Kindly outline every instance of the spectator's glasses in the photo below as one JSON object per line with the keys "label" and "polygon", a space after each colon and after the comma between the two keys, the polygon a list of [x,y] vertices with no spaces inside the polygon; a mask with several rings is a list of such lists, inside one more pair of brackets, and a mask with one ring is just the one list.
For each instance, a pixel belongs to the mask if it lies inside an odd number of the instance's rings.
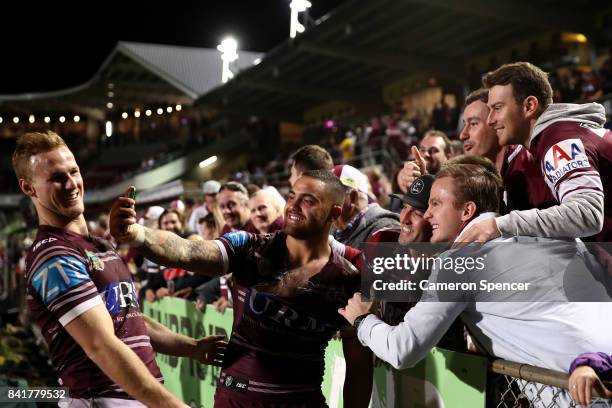
{"label": "spectator's glasses", "polygon": [[440,152],[440,150],[436,147],[434,146],[427,149],[420,147],[419,146],[419,151],[423,156],[426,152],[429,156],[432,156]]}

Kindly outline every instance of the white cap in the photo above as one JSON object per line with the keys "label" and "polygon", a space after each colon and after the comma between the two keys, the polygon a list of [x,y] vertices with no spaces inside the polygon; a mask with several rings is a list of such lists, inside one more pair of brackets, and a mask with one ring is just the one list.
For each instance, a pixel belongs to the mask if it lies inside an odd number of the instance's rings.
{"label": "white cap", "polygon": [[352,188],[356,189],[368,195],[369,189],[369,182],[367,176],[360,171],[354,167],[349,165],[336,165],[331,171],[339,178],[343,185]]}
{"label": "white cap", "polygon": [[163,207],[159,206],[152,206],[147,209],[147,210],[144,216],[145,220],[157,220],[165,210]]}
{"label": "white cap", "polygon": [[179,199],[175,199],[177,200],[173,200],[170,204],[170,208],[174,208],[182,212],[185,210],[185,205],[183,201]]}
{"label": "white cap", "polygon": [[209,180],[203,184],[203,193],[206,194],[216,194],[219,192],[221,185],[220,183],[214,180]]}
{"label": "white cap", "polygon": [[268,191],[269,191],[277,202],[280,208],[282,209],[285,207],[286,203],[285,199],[284,199],[280,193],[275,187],[270,185],[271,186],[266,186],[261,190]]}

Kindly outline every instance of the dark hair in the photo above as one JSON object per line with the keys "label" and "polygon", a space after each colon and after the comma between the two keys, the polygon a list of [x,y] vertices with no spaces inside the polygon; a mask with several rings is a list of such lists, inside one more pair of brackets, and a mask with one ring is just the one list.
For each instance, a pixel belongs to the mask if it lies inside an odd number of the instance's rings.
{"label": "dark hair", "polygon": [[217,228],[217,226],[215,218],[213,214],[212,213],[208,213],[207,215],[198,219],[198,225],[200,225],[204,222],[208,228]]}
{"label": "dark hair", "polygon": [[249,198],[255,193],[260,190],[261,190],[261,187],[255,184],[251,183],[249,185],[248,183],[245,187],[248,193],[249,197]]}
{"label": "dark hair", "polygon": [[455,156],[461,155],[464,154],[463,142],[460,140],[451,140],[450,143],[450,147],[451,153]]}
{"label": "dark hair", "polygon": [[159,217],[158,220],[158,226],[161,230],[162,226],[162,218],[169,214],[176,214],[178,218],[182,228],[184,228],[184,217],[182,212],[176,208],[166,208]]}
{"label": "dark hair", "polygon": [[442,138],[445,144],[444,150],[445,154],[447,157],[452,153],[451,148],[451,142],[447,135],[443,132],[438,130],[432,130],[434,129],[426,131],[421,140],[422,140],[428,137],[437,137]]}
{"label": "dark hair", "polygon": [[480,88],[476,90],[469,93],[465,99],[464,108],[476,101],[480,101],[486,104],[488,103],[488,89],[486,88]]}
{"label": "dark hair", "polygon": [[323,182],[326,186],[326,191],[330,193],[333,203],[338,205],[342,205],[345,195],[345,187],[337,176],[328,170],[311,170],[305,171],[302,175],[302,177],[311,177]]}
{"label": "dark hair", "polygon": [[300,148],[290,156],[291,161],[295,167],[299,172],[303,172],[313,170],[330,170],[333,166],[333,161],[329,152],[320,146],[316,145],[305,145]]}
{"label": "dark hair", "polygon": [[464,155],[453,158],[444,163],[436,176],[437,179],[444,177],[450,177],[454,179],[454,193],[457,205],[470,201],[474,202],[477,208],[476,215],[485,212],[498,212],[500,203],[500,194],[503,184],[501,177],[494,163],[489,159],[473,155]]}
{"label": "dark hair", "polygon": [[513,96],[520,106],[526,98],[530,96],[536,97],[542,110],[546,109],[553,101],[553,91],[548,79],[548,74],[536,66],[528,62],[516,62],[503,65],[494,71],[487,73],[482,79],[484,87],[491,88],[497,85],[512,85]]}

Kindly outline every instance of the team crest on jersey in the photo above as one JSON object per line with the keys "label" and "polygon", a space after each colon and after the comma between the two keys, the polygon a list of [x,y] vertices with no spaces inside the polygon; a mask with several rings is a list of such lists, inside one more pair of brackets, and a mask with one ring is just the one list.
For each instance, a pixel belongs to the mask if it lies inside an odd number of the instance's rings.
{"label": "team crest on jersey", "polygon": [[103,271],[104,269],[104,262],[94,253],[90,251],[86,251],[87,256],[90,263],[93,269],[97,271]]}
{"label": "team crest on jersey", "polygon": [[549,180],[553,183],[557,183],[564,175],[573,170],[583,168],[589,168],[590,164],[583,144],[580,139],[566,139],[552,146],[546,153],[544,159],[544,171]]}

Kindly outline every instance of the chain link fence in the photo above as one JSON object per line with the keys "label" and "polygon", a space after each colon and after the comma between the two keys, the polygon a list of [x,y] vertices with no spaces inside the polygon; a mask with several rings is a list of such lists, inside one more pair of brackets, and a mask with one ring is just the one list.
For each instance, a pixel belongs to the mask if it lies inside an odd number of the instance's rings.
{"label": "chain link fence", "polygon": [[[578,406],[572,399],[567,389],[569,376],[567,374],[524,364],[516,363],[498,359],[491,362],[487,379],[487,408],[573,408]],[[595,397],[588,407],[607,408],[612,408],[612,400]],[[611,384],[606,384],[609,388]]]}

